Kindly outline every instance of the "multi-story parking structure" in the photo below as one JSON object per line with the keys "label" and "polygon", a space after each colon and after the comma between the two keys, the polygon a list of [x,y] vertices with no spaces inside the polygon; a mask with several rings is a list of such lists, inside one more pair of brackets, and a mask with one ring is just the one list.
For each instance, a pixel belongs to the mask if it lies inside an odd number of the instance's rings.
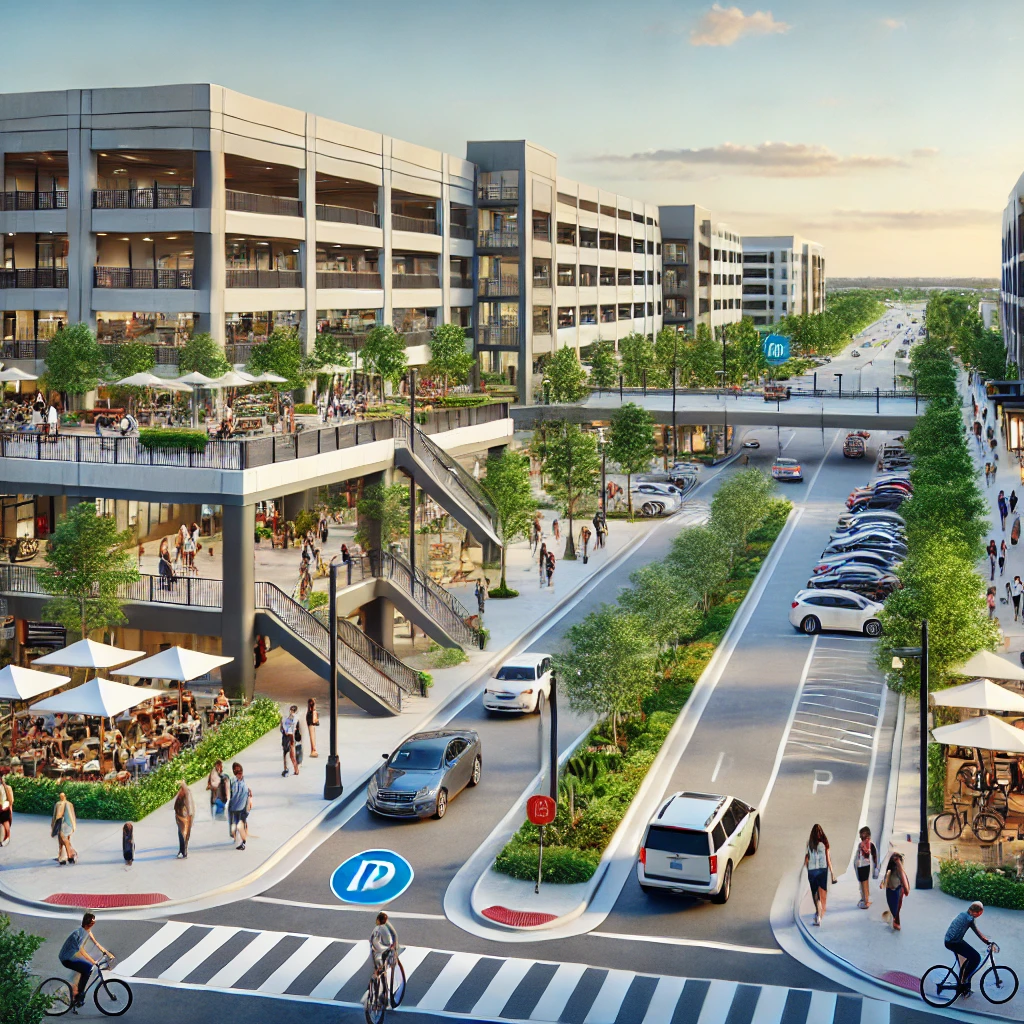
{"label": "multi-story parking structure", "polygon": [[776,324],[786,316],[817,313],[824,309],[826,284],[824,250],[820,244],[792,236],[744,236],[743,241],[743,315],[752,317],[756,326]]}

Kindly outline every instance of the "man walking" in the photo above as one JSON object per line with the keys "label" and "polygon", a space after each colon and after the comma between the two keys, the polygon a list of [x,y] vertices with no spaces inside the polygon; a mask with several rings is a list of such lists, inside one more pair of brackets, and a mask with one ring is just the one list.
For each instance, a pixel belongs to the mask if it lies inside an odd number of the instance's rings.
{"label": "man walking", "polygon": [[1009,511],[1007,502],[1003,489],[998,492],[997,505],[1001,520],[1001,528],[1005,533],[1005,522]]}
{"label": "man walking", "polygon": [[485,578],[477,581],[475,590],[475,594],[478,606],[478,612],[481,624],[482,625],[489,585],[489,580]]}
{"label": "man walking", "polygon": [[185,780],[181,779],[173,805],[179,845],[177,859],[186,859],[188,855],[188,845],[195,813],[195,806],[193,797]]}
{"label": "man walking", "polygon": [[297,706],[294,705],[290,707],[288,715],[282,719],[280,730],[282,739],[283,765],[282,777],[286,777],[288,773],[288,761],[291,760],[294,775],[298,776],[299,770],[296,755],[296,742]]}
{"label": "man walking", "polygon": [[230,787],[229,807],[230,825],[233,836],[237,842],[236,850],[244,851],[246,847],[247,835],[247,818],[252,805],[252,794],[244,778],[243,769],[240,763],[234,762],[232,766],[233,780]]}

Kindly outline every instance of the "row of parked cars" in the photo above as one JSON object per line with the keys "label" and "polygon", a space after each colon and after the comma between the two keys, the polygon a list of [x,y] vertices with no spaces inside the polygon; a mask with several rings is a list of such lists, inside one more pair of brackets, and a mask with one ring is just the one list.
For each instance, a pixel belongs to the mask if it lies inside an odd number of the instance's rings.
{"label": "row of parked cars", "polygon": [[900,583],[895,571],[907,554],[905,522],[899,513],[900,506],[913,492],[908,471],[883,474],[864,487],[855,489],[846,501],[847,511],[842,514],[804,589],[795,594],[789,614],[791,625],[809,636],[827,630],[854,632],[873,637],[881,636],[882,628],[879,616],[884,600]]}

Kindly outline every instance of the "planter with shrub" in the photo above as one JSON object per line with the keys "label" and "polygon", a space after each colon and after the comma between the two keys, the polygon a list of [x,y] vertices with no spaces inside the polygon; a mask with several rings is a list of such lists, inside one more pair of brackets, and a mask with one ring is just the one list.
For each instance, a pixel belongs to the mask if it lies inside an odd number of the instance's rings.
{"label": "planter with shrub", "polygon": [[981,864],[949,859],[941,862],[939,870],[939,880],[941,891],[965,902],[981,901],[985,906],[1024,911],[1024,881],[1018,880],[1015,867],[990,869]]}
{"label": "planter with shrub", "polygon": [[181,428],[157,428],[142,428],[139,432],[139,442],[142,447],[153,450],[164,449],[181,449],[197,452],[205,452],[209,439],[206,431]]}
{"label": "planter with shrub", "polygon": [[300,415],[315,415],[317,412],[317,407],[311,403],[297,403],[294,408],[295,414]]}

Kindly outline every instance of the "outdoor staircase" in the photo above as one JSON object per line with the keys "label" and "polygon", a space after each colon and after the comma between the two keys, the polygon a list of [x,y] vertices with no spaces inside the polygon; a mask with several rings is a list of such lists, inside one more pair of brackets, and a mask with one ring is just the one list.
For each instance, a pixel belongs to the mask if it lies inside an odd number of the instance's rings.
{"label": "outdoor staircase", "polygon": [[394,419],[395,466],[415,479],[416,483],[440,506],[481,543],[486,541],[500,546],[500,539],[497,532],[498,515],[477,480],[424,433],[404,419]]}

